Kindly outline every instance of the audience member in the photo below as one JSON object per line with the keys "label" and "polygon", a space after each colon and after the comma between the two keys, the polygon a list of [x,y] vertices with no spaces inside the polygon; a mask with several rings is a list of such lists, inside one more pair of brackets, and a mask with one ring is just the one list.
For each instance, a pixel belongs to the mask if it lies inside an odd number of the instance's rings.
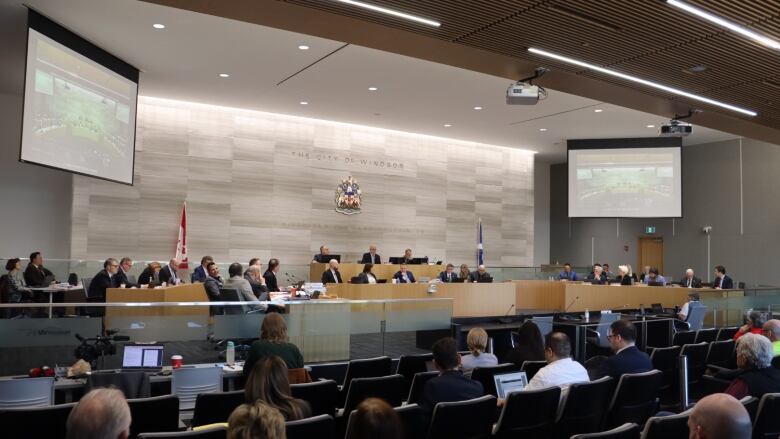
{"label": "audience member", "polygon": [[716,279],[713,283],[713,287],[716,289],[733,289],[734,287],[733,280],[726,274],[726,270],[724,266],[720,265],[715,267],[715,273]]}
{"label": "audience member", "polygon": [[459,282],[468,282],[468,277],[469,279],[470,272],[469,268],[467,264],[461,264],[459,268],[458,279]]}
{"label": "audience member", "polygon": [[29,263],[24,273],[24,277],[26,282],[29,287],[40,287],[47,286],[55,281],[54,274],[49,270],[43,266],[43,258],[41,252],[34,252],[30,254]]}
{"label": "audience member", "polygon": [[331,259],[328,263],[328,267],[323,273],[320,281],[324,284],[331,283],[341,284],[343,281],[341,275],[339,271],[339,262],[335,259]]}
{"label": "audience member", "polygon": [[265,357],[272,356],[277,356],[281,358],[289,369],[296,369],[304,367],[304,362],[303,357],[297,346],[288,342],[287,327],[285,320],[279,313],[268,313],[265,317],[262,323],[261,328],[260,340],[253,342],[247,356],[243,371],[244,377],[248,376],[256,362]]}
{"label": "audience member", "polygon": [[454,272],[454,265],[449,262],[446,266],[445,271],[440,272],[439,277],[439,281],[447,283],[458,282],[460,281],[458,277]]}
{"label": "audience member", "polygon": [[679,283],[682,286],[688,288],[701,288],[701,280],[694,275],[694,269],[688,268],[685,273],[685,275]]}
{"label": "audience member", "polygon": [[263,275],[264,280],[269,292],[280,292],[278,285],[276,273],[280,270],[280,264],[279,259],[273,258],[268,261],[267,269]]}
{"label": "audience member", "polygon": [[759,399],[766,393],[775,393],[780,392],[780,370],[772,367],[773,351],[772,343],[764,336],[750,333],[746,333],[737,341],[736,350],[737,365],[740,372],[724,392],[738,399],[748,396],[752,396]]}
{"label": "audience member", "polygon": [[569,385],[578,382],[585,382],[589,381],[589,376],[585,368],[579,363],[571,359],[571,344],[567,335],[561,332],[550,332],[545,338],[545,358],[548,363],[548,365],[540,369],[529,382],[524,390],[535,390],[555,386],[561,387],[561,403],[558,410],[562,407],[568,392]]}
{"label": "audience member", "polygon": [[751,437],[752,427],[750,417],[745,407],[736,399],[728,394],[717,393],[704,397],[695,404],[688,419],[689,439],[747,439]]}
{"label": "audience member", "polygon": [[506,361],[521,366],[527,361],[545,361],[545,358],[542,334],[538,327],[533,321],[529,319],[524,322],[518,331],[517,342],[515,347],[507,353]]}
{"label": "audience member", "polygon": [[637,333],[636,329],[633,323],[625,320],[617,320],[610,325],[608,339],[611,348],[615,354],[603,361],[593,376],[595,380],[604,376],[610,376],[618,380],[623,374],[647,372],[654,368],[648,355],[638,349],[635,345]]}
{"label": "audience member", "polygon": [[486,270],[485,265],[481,264],[478,267],[477,271],[470,273],[469,278],[469,282],[476,283],[491,283],[493,280],[490,274]]}
{"label": "audience member", "polygon": [[484,329],[480,328],[472,328],[467,335],[467,346],[470,353],[461,358],[461,370],[466,374],[470,374],[472,370],[478,367],[486,367],[498,365],[498,359],[494,354],[485,352],[488,342],[488,335]]}
{"label": "audience member", "polygon": [[288,375],[288,369],[284,361],[278,356],[273,355],[262,358],[254,364],[245,384],[245,398],[247,403],[251,404],[259,400],[279,410],[287,421],[303,419],[311,416],[311,409],[308,402],[292,397]]}
{"label": "audience member", "polygon": [[199,282],[203,282],[209,277],[208,270],[208,265],[214,262],[214,259],[210,256],[204,256],[201,261],[201,265],[195,268],[191,276],[191,283]]}
{"label": "audience member", "polygon": [[178,269],[180,262],[175,258],[171,258],[166,267],[160,270],[159,277],[160,284],[165,283],[168,285],[177,285],[181,283],[181,280],[178,275]]}
{"label": "audience member", "polygon": [[577,274],[573,271],[571,263],[564,263],[563,270],[558,274],[558,279],[561,280],[575,281],[577,278]]}
{"label": "audience member", "polygon": [[254,264],[250,263],[244,274],[244,277],[249,283],[254,295],[258,300],[265,301],[269,301],[269,290],[265,283],[265,280],[262,275],[261,264],[256,261]]}
{"label": "audience member", "polygon": [[[112,388],[99,388],[89,392],[83,396],[71,411],[67,419],[67,439],[125,439],[129,437],[129,430],[131,422],[131,413],[127,402],[123,394],[120,390]],[[47,422],[48,420],[44,418],[39,422]]]}
{"label": "audience member", "polygon": [[376,245],[373,244],[369,246],[369,252],[363,254],[361,261],[364,264],[368,263],[375,264],[381,264],[381,259],[380,255],[376,253],[377,249]]}
{"label": "audience member", "polygon": [[158,262],[150,262],[147,266],[138,277],[138,282],[139,286],[142,286],[152,284],[156,285],[161,283],[159,278],[159,274],[161,271],[161,264]]}
{"label": "audience member", "polygon": [[116,287],[124,286],[128,288],[136,286],[137,285],[129,281],[128,274],[132,268],[133,264],[133,260],[128,257],[122,257],[119,262],[119,267],[115,276],[113,280]]}
{"label": "audience member", "polygon": [[328,263],[328,261],[332,259],[330,256],[329,249],[326,245],[322,245],[319,249],[320,250],[319,254],[314,255],[313,260],[313,262],[320,263]]}
{"label": "audience member", "polygon": [[215,262],[212,261],[207,264],[207,276],[203,281],[208,298],[212,301],[220,301],[221,299],[220,288],[224,288],[224,282],[220,274],[220,270],[218,266]]}
{"label": "audience member", "polygon": [[278,410],[268,405],[261,401],[258,401],[253,404],[243,404],[237,407],[231,414],[228,420],[228,424],[227,439],[286,439],[286,426],[284,417]]}
{"label": "audience member", "polygon": [[228,288],[236,290],[238,293],[238,297],[241,302],[249,302],[249,305],[244,305],[244,310],[260,310],[264,311],[267,309],[267,305],[261,303],[254,294],[250,284],[242,275],[244,270],[241,264],[236,261],[229,266],[229,279],[224,284],[224,288]]}
{"label": "audience member", "polygon": [[647,276],[645,277],[644,282],[646,284],[659,284],[663,285],[666,283],[666,279],[663,276],[659,274],[659,269],[656,267],[652,267],[649,271]]}
{"label": "audience member", "polygon": [[415,283],[415,279],[413,273],[407,269],[407,265],[403,262],[400,266],[400,270],[394,274],[393,279],[395,279],[397,283]]}
{"label": "audience member", "polygon": [[683,304],[679,311],[677,315],[678,318],[683,321],[687,321],[691,306],[697,306],[700,300],[700,296],[698,292],[692,291],[688,293],[688,297],[689,301]]}
{"label": "audience member", "polygon": [[772,343],[773,349],[773,356],[780,356],[780,320],[775,319],[771,319],[766,322],[762,327],[763,335],[769,339]]}
{"label": "audience member", "polygon": [[355,412],[350,421],[349,430],[346,436],[352,439],[403,439],[404,435],[403,426],[397,413],[388,403],[381,399],[377,398],[368,398],[359,404]]}
{"label": "audience member", "polygon": [[8,299],[9,303],[20,303],[24,301],[23,299],[32,300],[32,290],[28,287],[21,269],[21,262],[19,258],[12,258],[7,261],[6,265],[8,284]]}
{"label": "audience member", "polygon": [[376,276],[372,272],[374,264],[370,263],[366,263],[363,268],[362,272],[359,275],[360,283],[367,284],[376,284],[377,282]]}
{"label": "audience member", "polygon": [[736,341],[744,335],[748,333],[759,334],[763,334],[763,326],[766,321],[766,314],[759,311],[754,310],[749,312],[747,316],[746,323],[738,329],[733,338]]}
{"label": "audience member", "polygon": [[476,398],[484,395],[482,384],[465,376],[459,369],[461,358],[457,351],[455,339],[447,337],[439,340],[432,346],[433,364],[440,373],[437,377],[431,379],[425,384],[422,395],[418,404],[423,411],[425,417],[429,419],[433,412],[434,407],[440,402],[454,402]]}

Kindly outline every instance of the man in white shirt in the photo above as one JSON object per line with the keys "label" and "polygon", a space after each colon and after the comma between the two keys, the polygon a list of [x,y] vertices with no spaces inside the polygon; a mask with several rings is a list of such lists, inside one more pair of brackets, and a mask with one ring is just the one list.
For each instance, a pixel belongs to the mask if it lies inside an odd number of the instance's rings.
{"label": "man in white shirt", "polygon": [[589,382],[589,377],[587,371],[580,363],[572,360],[571,355],[571,344],[567,335],[561,332],[551,332],[545,338],[545,347],[544,354],[548,365],[540,369],[529,382],[524,390],[536,390],[556,386],[562,387],[561,400],[558,413],[561,413],[565,399],[568,393],[568,388],[570,384],[580,382]]}

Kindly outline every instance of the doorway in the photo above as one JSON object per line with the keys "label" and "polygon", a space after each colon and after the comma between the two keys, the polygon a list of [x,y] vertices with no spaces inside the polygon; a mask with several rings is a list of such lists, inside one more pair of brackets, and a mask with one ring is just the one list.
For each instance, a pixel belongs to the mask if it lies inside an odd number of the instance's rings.
{"label": "doorway", "polygon": [[663,257],[664,253],[663,246],[663,237],[639,237],[639,264],[636,270],[641,273],[645,266],[657,267],[659,269],[659,273],[664,274],[664,266]]}

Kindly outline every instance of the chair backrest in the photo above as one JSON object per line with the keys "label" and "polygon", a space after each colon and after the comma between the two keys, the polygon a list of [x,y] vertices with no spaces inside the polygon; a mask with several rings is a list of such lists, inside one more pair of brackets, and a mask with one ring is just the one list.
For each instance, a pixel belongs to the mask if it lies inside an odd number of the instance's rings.
{"label": "chair backrest", "polygon": [[755,421],[756,416],[759,403],[759,399],[755,397],[750,396],[746,396],[739,400],[741,404],[745,407],[751,419],[751,423]]}
{"label": "chair backrest", "polygon": [[651,417],[647,421],[641,435],[641,439],[659,439],[682,438],[688,437],[689,432],[689,428],[687,424],[690,413],[688,410],[682,413],[666,416]]}
{"label": "chair backrest", "polygon": [[735,342],[732,340],[723,340],[721,341],[715,341],[709,344],[706,360],[706,364],[712,364],[720,367],[731,368],[735,365]]}
{"label": "chair backrest", "polygon": [[620,378],[607,412],[605,427],[612,428],[631,422],[642,425],[657,411],[657,401],[663,381],[663,373],[657,369],[646,372],[633,374],[623,374]]}
{"label": "chair backrest", "polygon": [[332,380],[324,380],[301,384],[291,384],[291,393],[293,397],[307,401],[310,405],[313,416],[326,415],[335,416],[339,398],[338,384]]}
{"label": "chair backrest", "polygon": [[554,433],[556,417],[561,393],[561,387],[554,386],[545,389],[514,392],[509,394],[502,409],[493,434],[500,439],[506,439],[518,437],[528,437],[535,438],[552,437]]}
{"label": "chair backrest", "polygon": [[687,344],[682,346],[680,354],[688,357],[688,377],[689,383],[698,382],[706,370],[706,359],[709,347],[707,343],[702,342],[698,344]]}
{"label": "chair backrest", "polygon": [[636,439],[639,435],[641,430],[639,425],[634,423],[627,423],[611,430],[597,433],[579,434],[572,436],[571,439]]}
{"label": "chair backrest", "polygon": [[353,410],[364,400],[370,397],[374,397],[382,399],[392,407],[400,406],[405,396],[404,391],[404,379],[402,375],[397,374],[383,377],[359,378],[353,379],[348,391],[344,406],[344,413],[349,414]]}
{"label": "chair backrest", "polygon": [[408,404],[403,406],[394,408],[400,419],[403,426],[404,433],[402,437],[405,439],[425,439],[427,432],[427,426],[423,410],[416,404]]}
{"label": "chair backrest", "polygon": [[597,432],[601,427],[603,418],[615,386],[615,380],[610,377],[604,377],[598,380],[570,385],[557,425],[558,436],[567,438],[575,434]]}
{"label": "chair backrest", "polygon": [[654,369],[661,371],[663,375],[661,390],[666,395],[670,395],[676,391],[676,387],[679,379],[678,372],[678,360],[681,348],[678,346],[671,346],[673,347],[655,348],[652,352],[650,357]]}
{"label": "chair backrest", "polygon": [[3,437],[9,439],[33,438],[66,439],[66,421],[75,403],[28,408],[0,410],[0,421]]}
{"label": "chair backrest", "polygon": [[499,374],[520,371],[521,367],[513,363],[505,363],[494,366],[484,367],[478,367],[474,369],[471,374],[471,379],[481,383],[485,393],[490,395],[497,396],[497,392],[495,386],[494,375]]}
{"label": "chair backrest", "polygon": [[0,380],[0,409],[13,408],[26,408],[48,406],[53,404],[54,398],[54,377],[42,377],[40,378],[32,378],[4,379]]}
{"label": "chair backrest", "polygon": [[217,426],[196,431],[188,431],[164,433],[145,433],[138,436],[138,439],[225,439],[227,436],[227,429],[223,426]]}
{"label": "chair backrest", "polygon": [[383,356],[374,358],[350,360],[348,364],[343,385],[343,392],[347,392],[351,381],[355,378],[364,378],[388,376],[392,374],[391,369],[392,361],[389,356]]}
{"label": "chair backrest", "polygon": [[184,368],[174,369],[172,374],[171,389],[171,393],[179,397],[181,410],[189,410],[194,408],[197,395],[203,393],[222,392],[222,367],[198,367],[196,368]]}
{"label": "chair backrest", "polygon": [[490,438],[496,409],[496,398],[491,395],[486,395],[479,398],[456,402],[442,402],[437,404],[434,409],[427,437],[431,439],[454,438],[463,439],[485,439]]}
{"label": "chair backrest", "polygon": [[526,372],[527,378],[530,381],[533,377],[539,370],[547,365],[547,361],[524,361],[520,370]]}
{"label": "chair backrest", "polygon": [[608,335],[611,324],[621,318],[621,314],[617,313],[601,313],[599,323],[597,326],[595,331],[598,332],[599,338],[599,346],[605,347],[609,347]]}
{"label": "chair backrest", "polygon": [[192,421],[192,427],[216,423],[226,422],[233,410],[240,405],[245,402],[244,390],[237,390],[228,392],[208,393],[197,394]]}
{"label": "chair backrest", "polygon": [[[233,302],[241,302],[239,295],[237,290],[232,288],[219,288],[220,296],[220,301]],[[234,306],[224,306],[224,313],[230,315],[245,314],[246,310],[243,306]]]}
{"label": "chair backrest", "polygon": [[421,372],[414,375],[410,388],[407,399],[407,403],[412,404],[418,402],[420,397],[423,392],[425,384],[431,379],[436,377],[439,375],[439,371],[431,371],[429,372]]}
{"label": "chair backrest", "polygon": [[767,393],[761,399],[759,403],[753,427],[753,439],[777,438],[780,434],[780,416],[777,415],[780,413],[780,393]]}
{"label": "chair backrest", "polygon": [[680,331],[673,334],[672,346],[681,346],[687,344],[694,344],[696,336],[696,331]]}
{"label": "chair backrest", "polygon": [[731,340],[736,333],[739,328],[737,327],[723,327],[718,330],[717,341],[726,340]]}
{"label": "chair backrest", "polygon": [[324,439],[336,439],[336,425],[333,417],[324,414],[308,418],[294,421],[288,421],[286,424],[286,435],[287,439],[309,439],[313,438]]}
{"label": "chair backrest", "polygon": [[691,302],[689,309],[689,313],[686,322],[688,323],[690,331],[697,331],[702,328],[704,320],[705,315],[707,311],[708,307],[702,305],[695,302]]}
{"label": "chair backrest", "polygon": [[402,375],[410,382],[417,373],[428,371],[426,363],[432,361],[433,357],[432,353],[425,353],[427,354],[413,355],[400,355],[396,373]]}
{"label": "chair backrest", "polygon": [[85,295],[85,297],[88,297],[88,294],[92,279],[94,279],[91,277],[84,277],[86,278],[81,278],[81,282]]}
{"label": "chair backrest", "polygon": [[149,398],[129,399],[128,403],[131,413],[130,437],[134,437],[140,433],[161,432],[173,432],[178,430],[179,426],[179,398],[174,395],[164,395]]}
{"label": "chair backrest", "polygon": [[87,378],[85,393],[95,388],[108,387],[113,387],[121,390],[127,399],[144,398],[151,396],[151,388],[148,374],[142,371],[126,371],[128,372],[108,373],[96,373],[90,374]]}
{"label": "chair backrest", "polygon": [[305,368],[294,368],[292,369],[288,369],[288,380],[290,384],[310,383],[312,379],[307,369]]}
{"label": "chair backrest", "polygon": [[707,342],[712,342],[716,341],[717,337],[718,329],[716,328],[709,328],[705,329],[701,329],[697,330],[694,343]]}

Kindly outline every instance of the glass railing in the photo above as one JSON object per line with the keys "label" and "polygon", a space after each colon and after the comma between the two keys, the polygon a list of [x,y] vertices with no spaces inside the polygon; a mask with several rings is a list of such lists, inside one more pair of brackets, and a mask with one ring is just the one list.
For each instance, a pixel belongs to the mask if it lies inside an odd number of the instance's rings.
{"label": "glass railing", "polygon": [[[171,355],[181,355],[187,364],[218,363],[224,361],[225,342],[232,341],[236,344],[236,357],[241,360],[251,342],[260,336],[260,329],[266,313],[249,310],[246,302],[172,302],[94,303],[66,303],[0,304],[0,376],[26,374],[29,369],[45,365],[56,367],[71,366],[79,357],[91,362],[97,369],[113,369],[122,367],[123,346],[129,343],[161,343],[164,347],[164,365],[170,365]],[[386,355],[393,357],[430,352],[430,346],[417,341],[441,337],[450,330],[453,302],[451,298],[397,300],[341,300],[337,299],[259,302],[282,310],[290,342],[298,346],[306,363],[337,361]],[[101,334],[110,334],[110,339],[96,339]]]}
{"label": "glass railing", "polygon": [[735,290],[704,292],[700,294],[702,304],[708,307],[704,325],[710,327],[739,326],[745,323],[745,318],[752,309],[766,313],[767,318],[776,318],[775,316],[780,315],[780,287],[756,287],[743,290]]}

